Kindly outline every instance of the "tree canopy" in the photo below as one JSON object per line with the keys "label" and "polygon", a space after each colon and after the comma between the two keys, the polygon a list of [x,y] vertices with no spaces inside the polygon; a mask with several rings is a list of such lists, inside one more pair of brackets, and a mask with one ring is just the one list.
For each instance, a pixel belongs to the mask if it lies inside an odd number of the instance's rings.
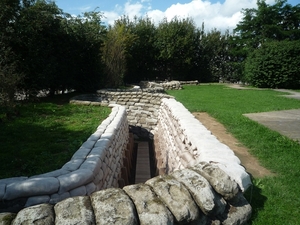
{"label": "tree canopy", "polygon": [[[274,77],[273,75],[269,77],[269,82],[266,82],[265,72],[267,67],[261,68],[262,65],[270,65],[274,63],[274,60],[279,63],[281,57],[288,57],[283,61],[290,60],[298,60],[295,58],[291,57],[289,47],[291,43],[297,44],[300,40],[300,4],[293,6],[287,3],[287,0],[276,0],[275,4],[269,5],[263,0],[257,0],[257,8],[245,9],[242,11],[243,17],[234,30],[234,34],[231,38],[231,43],[232,47],[229,53],[231,58],[231,62],[239,72],[241,80],[245,81],[255,86],[274,87],[279,86],[275,83],[282,87],[289,87],[282,84],[287,84],[283,77],[290,76],[288,80],[295,80],[295,83],[298,83],[297,76],[293,73],[286,71],[286,64],[282,64],[275,67],[268,67],[271,71],[267,72],[275,74],[275,70],[279,69],[280,73],[285,73],[275,79],[284,79],[280,81],[271,81]],[[262,56],[263,50],[266,50],[268,55],[279,58],[273,59],[269,57],[266,58]],[[278,54],[274,54],[268,51],[276,51],[280,49],[281,53],[286,52],[281,56]],[[253,71],[251,72],[250,68],[254,68],[259,65],[257,63],[261,65],[254,75]],[[275,47],[278,43],[279,47],[277,50]],[[286,50],[282,50],[283,46],[285,46]],[[264,60],[259,62],[256,60]],[[253,66],[249,64],[254,63]],[[249,58],[247,62],[248,55]],[[267,62],[266,60],[271,60]]]}
{"label": "tree canopy", "polygon": [[135,40],[135,36],[126,26],[121,20],[118,20],[113,27],[109,27],[102,49],[103,55],[103,60],[105,67],[106,85],[109,87],[118,87],[125,84],[123,83],[124,79],[125,73],[127,69],[127,63],[129,55],[129,49],[132,45]]}
{"label": "tree canopy", "polygon": [[[202,82],[219,81],[220,78],[231,81],[245,81],[257,86],[274,87],[283,87],[299,83],[299,77],[295,69],[288,65],[298,66],[292,62],[298,59],[291,46],[298,46],[300,39],[300,4],[293,6],[287,3],[287,0],[276,0],[275,4],[269,5],[263,0],[257,0],[257,8],[243,9],[243,17],[232,34],[228,31],[224,33],[215,29],[205,32],[204,26],[197,28],[192,18],[181,18],[175,17],[169,21],[165,18],[156,25],[149,17],[129,19],[125,15],[110,26],[106,26],[102,23],[103,13],[97,10],[76,16],[72,16],[58,8],[54,1],[40,0],[1,0],[0,5],[0,101],[2,105],[14,100],[14,93],[24,93],[28,96],[35,96],[38,91],[43,90],[47,91],[51,94],[58,90],[73,89],[79,91],[90,92],[106,86],[117,87],[126,83],[136,83],[142,80],[166,79],[189,80],[196,79]],[[264,76],[266,69],[280,71],[280,76],[276,73],[269,74],[268,80],[278,79],[282,81],[267,82]],[[279,59],[284,56],[284,60]]]}
{"label": "tree canopy", "polygon": [[236,36],[240,39],[242,44],[248,48],[257,48],[264,43],[271,40],[276,40],[280,41],[285,40],[300,40],[300,4],[294,6],[287,4],[287,0],[276,0],[275,5],[269,5],[263,0],[257,0],[257,8],[243,9],[243,17],[234,30]]}

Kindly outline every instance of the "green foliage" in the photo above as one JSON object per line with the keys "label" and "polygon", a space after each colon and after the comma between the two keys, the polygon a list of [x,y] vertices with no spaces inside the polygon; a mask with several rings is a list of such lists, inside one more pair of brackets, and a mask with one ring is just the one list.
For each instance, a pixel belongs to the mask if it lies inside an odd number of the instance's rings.
{"label": "green foliage", "polygon": [[[229,54],[231,59],[231,63],[234,73],[238,73],[240,80],[245,80],[245,71],[244,69],[246,57],[256,49],[260,48],[265,43],[273,41],[281,41],[285,40],[294,41],[300,39],[300,4],[294,6],[287,4],[287,0],[278,0],[272,5],[268,5],[265,0],[257,0],[257,8],[243,9],[243,17],[234,30],[234,34],[231,39],[230,44],[231,46]],[[262,84],[258,86],[263,86],[266,84]],[[262,81],[256,81],[259,83]]]}
{"label": "green foliage", "polygon": [[274,41],[265,43],[258,49],[253,51],[248,57],[245,64],[245,78],[248,83],[256,87],[273,88],[300,88],[300,40],[296,41]]}
{"label": "green foliage", "polygon": [[109,27],[102,49],[103,55],[103,61],[105,66],[106,82],[107,87],[118,87],[123,85],[123,80],[127,67],[127,60],[129,56],[128,50],[132,45],[136,38],[121,20],[116,21],[113,27]]}
{"label": "green foliage", "polygon": [[18,176],[30,176],[52,171],[60,168],[71,158],[74,153],[90,135],[94,132],[97,127],[110,113],[110,109],[106,107],[94,106],[82,106],[69,104],[68,101],[71,95],[58,95],[53,98],[43,98],[37,103],[27,103],[19,106],[21,116],[9,121],[2,118],[0,125],[0,140],[1,144],[0,153],[0,178],[4,178]]}
{"label": "green foliage", "polygon": [[14,54],[14,52],[12,52],[10,48],[6,48],[5,46],[1,46],[4,43],[0,43],[0,79],[1,80],[0,85],[0,106],[4,107],[6,115],[9,118],[12,114],[17,113],[15,109],[15,94],[18,90],[18,87],[23,78],[23,74],[17,70],[19,69],[18,62]]}
{"label": "green foliage", "polygon": [[[164,20],[160,22],[158,26],[155,26],[148,17],[144,18],[135,18],[131,22],[128,17],[123,17],[117,22],[124,25],[128,31],[136,37],[133,43],[127,48],[128,52],[126,59],[125,82],[132,82],[136,83],[142,80],[153,80],[157,79],[162,80],[166,79],[189,80],[196,79],[200,81],[217,81],[222,74],[223,77],[227,70],[228,54],[227,55],[229,33],[221,34],[221,31],[213,30],[206,34],[203,26],[201,30],[196,27],[193,20],[189,18],[183,19],[174,18],[170,21]],[[111,48],[112,44],[107,47]]]}
{"label": "green foliage", "polygon": [[[1,55],[9,55],[3,50],[11,52],[11,57],[7,57],[6,69],[10,67],[9,71],[16,75],[12,76],[2,72],[2,76],[11,77],[15,82],[14,88],[11,92],[22,89],[28,96],[34,95],[41,90],[49,90],[51,95],[58,90],[73,89],[84,92],[92,92],[104,86],[117,87],[126,83],[136,83],[142,80],[166,79],[187,80],[197,79],[201,82],[219,81],[220,78],[229,81],[245,80],[245,60],[250,53],[267,42],[274,40],[300,40],[300,5],[294,6],[287,4],[285,0],[279,0],[273,5],[269,5],[263,0],[257,1],[258,9],[243,9],[244,17],[235,30],[235,34],[231,36],[227,30],[224,34],[215,29],[208,32],[204,32],[204,24],[200,30],[191,18],[180,19],[175,17],[170,21],[162,20],[156,27],[149,17],[130,19],[125,16],[120,19],[111,27],[103,27],[102,22],[103,15],[100,11],[87,12],[75,17],[63,12],[53,1],[41,0],[31,0],[13,1],[2,0],[0,4],[0,41]],[[290,76],[294,71],[284,73]],[[1,85],[5,86],[4,80]]]}
{"label": "green foliage", "polygon": [[159,72],[160,79],[165,78],[171,79],[186,80],[188,74],[192,73],[195,66],[197,65],[195,61],[198,54],[198,44],[200,36],[200,32],[196,28],[193,20],[189,18],[185,19],[179,19],[175,16],[169,23],[166,18],[161,22],[159,24],[157,28],[157,39],[155,45],[159,52],[157,56],[157,64],[156,68]]}
{"label": "green foliage", "polygon": [[59,39],[57,33],[61,32],[60,25],[60,19],[57,17],[62,13],[54,3],[49,3],[43,0],[39,0],[31,4],[24,6],[20,12],[18,18],[15,22],[16,35],[18,35],[15,40],[13,48],[22,60],[21,68],[25,75],[25,78],[22,87],[29,94],[36,91],[49,88],[52,84],[52,80],[53,80],[58,71],[57,50],[57,43],[59,43]]}
{"label": "green foliage", "polygon": [[58,78],[59,81],[63,80],[66,84],[62,86],[70,87],[79,91],[92,92],[104,86],[103,67],[104,67],[101,60],[102,54],[100,50],[103,44],[103,40],[106,34],[106,28],[100,23],[103,16],[101,12],[97,11],[93,11],[91,12],[87,12],[82,15],[75,17],[69,15],[61,20],[63,31],[61,46],[59,48],[60,70],[61,74]]}
{"label": "green foliage", "polygon": [[287,39],[292,40],[296,40],[300,39],[300,4],[295,6],[291,6],[290,4],[287,4],[287,0],[278,0],[274,5],[270,5],[266,4],[265,0],[257,0],[257,9],[253,8],[249,9],[245,9],[242,11],[244,15],[242,19],[238,24],[234,31],[238,37],[242,40],[241,43],[249,50],[254,49],[258,47],[263,43],[272,40],[283,40]]}
{"label": "green foliage", "polygon": [[[39,90],[48,90],[52,93],[57,90],[74,89],[78,91],[93,91],[101,87],[101,77],[103,68],[100,49],[103,42],[103,38],[106,29],[101,23],[102,13],[97,11],[87,12],[80,16],[75,17],[67,14],[57,7],[54,1],[40,0],[30,0],[14,1],[0,1],[1,10],[0,15],[0,36],[1,56],[8,50],[12,53],[8,60],[13,65],[19,65],[14,71],[21,71],[24,76],[22,82],[18,81],[18,88],[23,90],[28,96],[33,95],[34,97]],[[3,87],[4,82],[0,81]]]}
{"label": "green foliage", "polygon": [[4,34],[6,35],[13,30],[13,25],[12,21],[16,20],[18,13],[20,9],[20,1],[18,0],[1,0],[0,3],[0,9],[1,7],[0,16],[0,28],[1,32],[0,33],[1,37],[1,41],[3,41],[2,38],[4,38]]}
{"label": "green foliage", "polygon": [[226,31],[224,35],[219,30],[214,29],[209,32],[205,33],[204,31],[204,23],[202,29],[201,39],[199,43],[201,53],[200,58],[201,64],[205,66],[203,70],[207,72],[203,74],[201,81],[211,82],[219,81],[220,78],[228,80],[230,79],[230,71],[228,66],[229,58],[228,52],[229,50],[229,31]]}
{"label": "green foliage", "polygon": [[159,53],[158,49],[156,48],[155,44],[157,40],[157,29],[154,24],[149,17],[143,18],[136,18],[132,21],[125,17],[123,20],[126,25],[136,37],[135,41],[132,44],[128,51],[130,56],[128,59],[127,65],[128,69],[125,75],[125,83],[137,83],[142,80],[155,80],[157,75],[156,64],[156,57]]}
{"label": "green foliage", "polygon": [[15,94],[18,89],[18,87],[23,78],[23,75],[20,71],[19,58],[13,50],[12,48],[12,44],[15,39],[14,31],[15,27],[13,21],[17,18],[20,8],[19,1],[1,1],[0,4],[1,11],[0,12],[0,106],[3,106],[7,117],[10,117],[10,115],[15,113]]}

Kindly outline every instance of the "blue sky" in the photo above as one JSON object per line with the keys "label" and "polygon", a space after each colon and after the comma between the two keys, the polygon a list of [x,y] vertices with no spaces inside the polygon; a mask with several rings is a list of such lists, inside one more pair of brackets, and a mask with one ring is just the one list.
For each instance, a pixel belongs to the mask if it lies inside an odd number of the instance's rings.
{"label": "blue sky", "polygon": [[[147,15],[156,23],[158,23],[164,18],[171,19],[175,16],[181,18],[192,17],[199,28],[204,21],[205,28],[209,30],[215,28],[225,31],[227,28],[231,31],[242,17],[241,10],[244,8],[256,8],[256,0],[178,0],[84,0],[55,0],[56,4],[65,12],[75,15],[81,14],[82,12],[91,11],[98,7],[98,10],[104,13],[105,18],[102,21],[106,23],[111,24],[122,15],[126,15],[132,18],[135,16],[141,17]],[[289,4],[294,5],[299,4],[300,0],[288,0]],[[269,4],[273,4],[276,0],[265,0]]]}

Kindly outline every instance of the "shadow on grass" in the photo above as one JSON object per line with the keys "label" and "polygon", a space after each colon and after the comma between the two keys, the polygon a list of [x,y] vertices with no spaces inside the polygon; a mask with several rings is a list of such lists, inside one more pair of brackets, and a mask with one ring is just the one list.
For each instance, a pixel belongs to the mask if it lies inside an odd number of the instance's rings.
{"label": "shadow on grass", "polygon": [[[58,169],[66,163],[77,149],[81,146],[83,137],[85,131],[71,131],[60,125],[55,125],[46,127],[42,126],[39,126],[27,123],[23,124],[18,123],[17,125],[13,126],[9,123],[0,125],[0,138],[1,145],[0,154],[0,179],[15,176],[29,176],[52,171],[53,170]],[[85,134],[86,138],[90,135],[89,134]]]}
{"label": "shadow on grass", "polygon": [[82,144],[96,129],[99,124],[108,116],[110,109],[98,106],[79,106],[68,104],[69,96],[57,96],[53,99],[47,98],[42,98],[39,102],[29,103],[25,103],[20,106],[20,115],[12,120],[5,120],[0,123],[0,179],[15,176],[30,176],[52,171],[61,168],[72,156]]}
{"label": "shadow on grass", "polygon": [[252,224],[258,216],[259,212],[260,211],[264,209],[265,202],[266,202],[268,198],[262,194],[262,189],[258,186],[260,186],[259,182],[255,181],[253,181],[253,185],[244,193],[244,195],[250,204],[252,208],[252,216],[250,220],[249,222],[248,220],[248,224]]}

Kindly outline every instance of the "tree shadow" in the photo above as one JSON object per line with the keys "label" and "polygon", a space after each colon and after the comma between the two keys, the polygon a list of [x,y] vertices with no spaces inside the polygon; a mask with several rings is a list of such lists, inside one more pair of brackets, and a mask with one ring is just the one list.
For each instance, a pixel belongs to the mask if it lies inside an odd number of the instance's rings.
{"label": "tree shadow", "polygon": [[[1,161],[0,170],[0,179],[2,178],[14,176],[30,176],[52,171],[58,169],[66,163],[85,140],[78,140],[84,131],[71,131],[64,127],[59,125],[56,125],[48,127],[39,126],[31,124],[18,124],[18,126],[10,126],[2,123],[0,134],[0,140],[2,144],[0,152]],[[67,134],[64,136],[61,134]]]}
{"label": "tree shadow", "polygon": [[[21,115],[10,121],[5,120],[0,123],[0,141],[1,145],[0,152],[0,179],[15,176],[30,176],[58,169],[68,161],[81,145],[92,133],[96,128],[93,124],[85,119],[91,115],[96,113],[91,111],[90,107],[82,106],[72,106],[69,108],[64,105],[68,105],[67,96],[59,96],[64,98],[55,97],[55,104],[48,99],[40,100],[44,103],[49,101],[49,103],[40,107],[38,103],[30,103],[26,106],[22,107]],[[98,115],[99,125],[102,116],[105,120],[106,111],[102,115]],[[79,113],[78,116],[73,117],[74,113]],[[47,123],[48,117],[51,117],[51,121]]]}

